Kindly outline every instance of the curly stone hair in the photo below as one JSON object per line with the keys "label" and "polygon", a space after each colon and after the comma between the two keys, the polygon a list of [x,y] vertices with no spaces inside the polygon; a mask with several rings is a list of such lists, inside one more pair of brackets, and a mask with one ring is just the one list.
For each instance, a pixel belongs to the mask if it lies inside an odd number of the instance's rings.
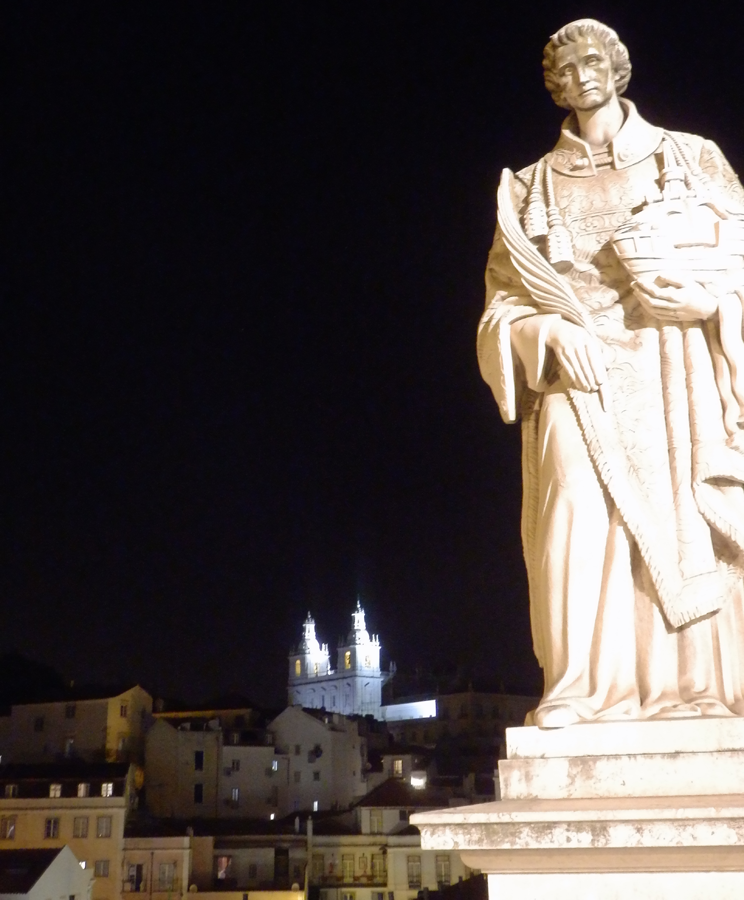
{"label": "curly stone hair", "polygon": [[613,29],[596,20],[587,18],[574,21],[564,26],[553,35],[544,50],[543,63],[545,85],[557,106],[567,109],[571,108],[563,96],[563,92],[556,79],[554,71],[555,52],[558,47],[565,46],[581,37],[592,37],[601,42],[611,59],[617,94],[621,95],[625,90],[631,78],[631,65],[627,48],[621,43],[617,34]]}

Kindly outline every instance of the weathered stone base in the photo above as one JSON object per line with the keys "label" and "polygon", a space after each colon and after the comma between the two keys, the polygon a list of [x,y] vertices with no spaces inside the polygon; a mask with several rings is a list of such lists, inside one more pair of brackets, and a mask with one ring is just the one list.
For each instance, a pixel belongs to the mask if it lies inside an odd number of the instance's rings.
{"label": "weathered stone base", "polygon": [[654,900],[664,900],[671,897],[681,900],[738,900],[744,895],[744,873],[738,872],[654,873],[620,872],[612,873],[497,875],[489,875],[489,896],[490,900],[573,900]]}
{"label": "weathered stone base", "polygon": [[410,820],[421,829],[423,848],[459,850],[465,864],[488,874],[490,900],[627,900],[724,900],[744,897],[744,719],[699,719],[672,721],[592,724],[548,732],[535,728],[511,729],[506,733],[509,759],[499,763],[503,801],[416,815]]}

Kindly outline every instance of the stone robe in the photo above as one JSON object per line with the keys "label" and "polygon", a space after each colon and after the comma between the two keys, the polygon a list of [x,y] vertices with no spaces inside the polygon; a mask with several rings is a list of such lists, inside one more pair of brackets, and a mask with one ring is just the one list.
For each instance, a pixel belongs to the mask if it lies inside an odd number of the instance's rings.
{"label": "stone robe", "polygon": [[[659,191],[659,153],[664,131],[645,122],[625,99],[626,122],[605,153],[595,154],[577,135],[574,117],[566,119],[558,144],[549,157],[558,208],[571,235],[576,263],[566,277],[589,313],[607,365],[610,408],[604,411],[597,396],[564,387],[544,337],[552,316],[540,312],[515,269],[498,229],[490,255],[486,274],[487,303],[478,334],[479,364],[507,423],[522,417],[524,484],[522,534],[528,575],[534,649],[545,674],[545,692],[534,721],[545,726],[604,719],[744,714],[744,455],[738,433],[739,409],[726,430],[726,359],[717,322],[665,327],[643,310],[610,243],[615,230]],[[694,135],[674,134],[731,205],[744,205],[744,191],[717,146]],[[534,166],[517,173],[512,201],[517,212],[523,212]]]}

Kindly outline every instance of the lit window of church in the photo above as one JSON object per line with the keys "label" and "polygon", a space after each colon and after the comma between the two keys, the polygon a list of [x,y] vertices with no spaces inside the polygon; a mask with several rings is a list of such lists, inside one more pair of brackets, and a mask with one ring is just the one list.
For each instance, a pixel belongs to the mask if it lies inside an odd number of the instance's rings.
{"label": "lit window of church", "polygon": [[319,675],[319,665],[316,661],[316,663],[314,663],[314,675],[317,676]]}
{"label": "lit window of church", "polygon": [[351,667],[351,652],[346,650],[344,658],[345,669],[350,669]]}
{"label": "lit window of church", "polygon": [[301,675],[301,663],[299,659],[298,658],[295,662],[295,673],[297,676]]}

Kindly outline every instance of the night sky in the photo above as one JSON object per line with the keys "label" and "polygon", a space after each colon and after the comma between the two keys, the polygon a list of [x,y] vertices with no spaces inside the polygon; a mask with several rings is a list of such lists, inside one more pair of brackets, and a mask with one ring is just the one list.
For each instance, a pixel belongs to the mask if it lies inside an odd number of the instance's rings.
{"label": "night sky", "polygon": [[15,649],[80,681],[138,681],[154,692],[196,699],[235,689],[264,704],[283,702],[289,649],[309,608],[333,650],[360,595],[372,630],[400,669],[474,667],[522,690],[539,689],[541,676],[532,656],[519,528],[519,428],[503,425],[475,362],[475,331],[483,303],[482,275],[495,221],[494,193],[501,168],[526,166],[552,147],[563,116],[542,87],[541,54],[549,35],[572,18],[591,14],[616,28],[629,48],[635,72],[627,94],[652,122],[716,139],[737,171],[744,171],[744,83],[740,45],[744,15],[737,4],[707,3],[688,16],[677,3],[326,2],[77,2],[5,4],[2,23],[3,183],[8,231],[2,268],[2,428],[0,593],[4,608],[0,652]]}

